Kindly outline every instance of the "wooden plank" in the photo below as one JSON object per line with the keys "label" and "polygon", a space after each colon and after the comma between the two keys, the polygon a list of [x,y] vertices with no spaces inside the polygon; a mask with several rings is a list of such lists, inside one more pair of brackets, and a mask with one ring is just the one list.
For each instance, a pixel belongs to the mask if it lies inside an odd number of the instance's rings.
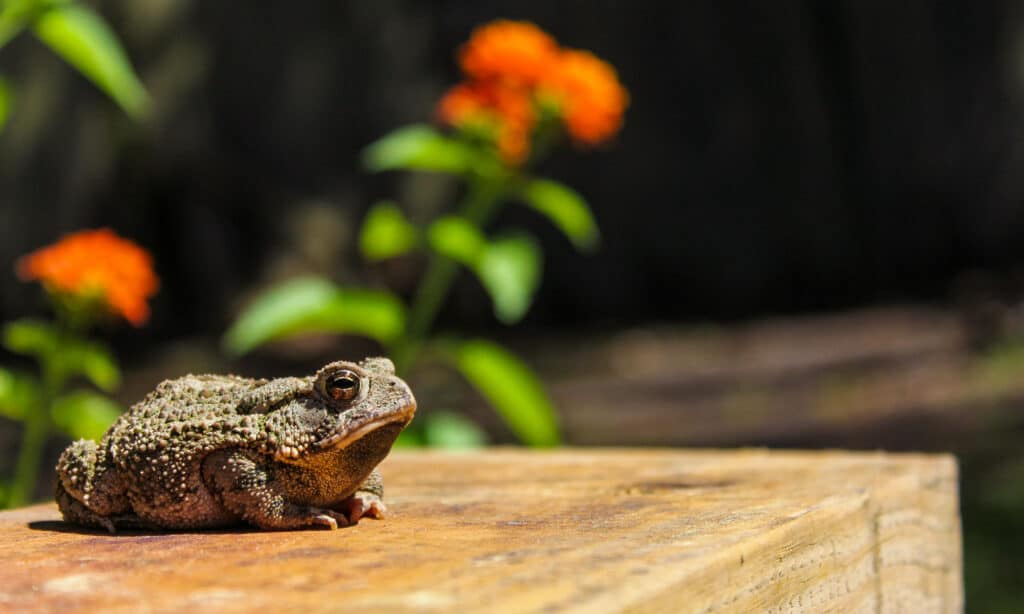
{"label": "wooden plank", "polygon": [[299,609],[311,611],[442,611],[901,612],[959,612],[963,606],[956,462],[949,456],[829,452],[630,450],[574,449],[544,452],[499,449],[461,454],[429,452],[395,453],[383,464],[390,518],[336,531],[315,530],[287,532],[231,531],[162,534],[136,533],[112,536],[65,526],[51,503],[0,513],[0,545],[6,564],[0,568],[0,610],[54,611],[146,608],[155,612],[196,608],[232,611]]}

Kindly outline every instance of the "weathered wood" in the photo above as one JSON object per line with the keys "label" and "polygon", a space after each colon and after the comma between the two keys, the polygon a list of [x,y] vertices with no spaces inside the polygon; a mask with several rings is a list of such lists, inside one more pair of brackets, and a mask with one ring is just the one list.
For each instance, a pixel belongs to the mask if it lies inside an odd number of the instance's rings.
{"label": "weathered wood", "polygon": [[0,610],[56,611],[145,608],[155,611],[208,610],[412,611],[959,612],[963,604],[956,462],[951,457],[884,453],[632,450],[568,450],[549,452],[494,450],[466,454],[396,453],[384,463],[391,517],[336,531],[315,530],[273,533],[250,531],[111,535],[75,529],[61,523],[53,504],[0,513],[0,545],[5,563],[0,569]]}

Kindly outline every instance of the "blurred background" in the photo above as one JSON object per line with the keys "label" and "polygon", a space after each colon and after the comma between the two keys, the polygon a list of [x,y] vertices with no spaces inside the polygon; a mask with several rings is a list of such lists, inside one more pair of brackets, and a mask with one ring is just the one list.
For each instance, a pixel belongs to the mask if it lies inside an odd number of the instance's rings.
{"label": "blurred background", "polygon": [[[264,377],[306,372],[329,359],[379,352],[371,340],[333,335],[293,338],[234,358],[221,351],[220,338],[250,299],[276,283],[307,272],[412,294],[424,263],[415,257],[368,266],[358,256],[355,234],[364,214],[377,199],[395,198],[411,211],[435,211],[455,199],[458,187],[445,177],[424,173],[366,173],[358,162],[363,147],[399,125],[430,120],[437,100],[460,77],[453,53],[477,25],[500,16],[534,21],[566,45],[592,50],[615,67],[632,100],[617,139],[586,155],[563,147],[539,169],[573,186],[587,199],[603,235],[600,250],[582,255],[552,226],[526,208],[505,208],[494,225],[526,228],[537,236],[545,252],[543,281],[526,319],[511,327],[496,321],[485,292],[471,275],[459,276],[437,324],[499,339],[535,368],[555,401],[567,444],[830,447],[954,452],[961,461],[968,608],[981,612],[1017,611],[1024,583],[1024,149],[1024,7],[1014,1],[687,3],[491,1],[247,2],[244,6],[188,0],[107,0],[91,3],[118,35],[153,102],[147,118],[135,122],[98,89],[31,36],[14,39],[0,50],[0,73],[17,86],[17,103],[0,138],[0,316],[4,321],[48,311],[39,287],[18,281],[12,265],[18,257],[78,229],[108,227],[150,250],[161,284],[145,328],[113,327],[105,335],[126,368],[117,400],[129,405],[162,379],[189,371],[231,371]],[[491,443],[512,443],[512,435],[459,380],[426,369],[411,375],[424,409],[451,406],[481,425]],[[2,450],[18,448],[18,424],[0,422]],[[47,451],[49,467],[68,440],[54,437]],[[14,454],[3,454],[0,472],[10,472]]]}

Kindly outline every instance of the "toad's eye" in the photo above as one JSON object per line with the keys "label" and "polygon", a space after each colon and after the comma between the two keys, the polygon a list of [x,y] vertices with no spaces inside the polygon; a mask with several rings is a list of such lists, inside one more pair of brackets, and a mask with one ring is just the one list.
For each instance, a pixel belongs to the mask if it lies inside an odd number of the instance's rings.
{"label": "toad's eye", "polygon": [[338,401],[347,401],[355,398],[358,394],[360,386],[360,377],[355,373],[348,370],[341,370],[329,376],[326,380],[324,386],[324,391],[329,398]]}

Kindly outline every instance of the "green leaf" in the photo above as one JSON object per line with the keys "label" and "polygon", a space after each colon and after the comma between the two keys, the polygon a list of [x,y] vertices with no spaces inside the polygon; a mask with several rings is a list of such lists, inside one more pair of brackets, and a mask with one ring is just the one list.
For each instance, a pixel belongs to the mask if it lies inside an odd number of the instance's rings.
{"label": "green leaf", "polygon": [[428,242],[435,251],[458,262],[474,272],[491,297],[496,317],[505,324],[516,323],[526,314],[541,280],[542,266],[542,253],[536,242],[526,235],[517,235],[500,238],[490,243],[477,227],[464,218],[453,216],[446,216],[439,219],[428,228]]}
{"label": "green leaf", "polygon": [[424,418],[423,436],[427,447],[451,449],[470,449],[484,447],[488,441],[485,434],[476,424],[457,413],[446,411],[435,411]]}
{"label": "green leaf", "polygon": [[130,115],[137,118],[142,115],[148,103],[146,91],[133,70],[127,57],[116,37],[102,18],[86,6],[79,4],[67,4],[53,7],[43,13],[34,23],[34,30],[37,37],[65,60],[102,89]]}
{"label": "green leaf", "polygon": [[435,251],[475,270],[480,261],[481,255],[486,248],[486,239],[482,232],[474,225],[464,218],[456,216],[443,216],[434,222],[428,229],[428,242]]}
{"label": "green leaf", "polygon": [[242,354],[270,341],[302,333],[319,332],[351,333],[366,336],[388,344],[404,332],[406,316],[404,306],[393,294],[383,291],[341,288],[323,278],[303,277],[279,285],[259,297],[243,312],[225,335],[224,344],[227,350],[234,354]]}
{"label": "green leaf", "polygon": [[373,262],[401,255],[416,247],[419,241],[417,229],[408,221],[398,206],[390,202],[380,202],[371,207],[364,219],[360,235],[360,249],[364,258]]}
{"label": "green leaf", "polygon": [[27,319],[11,321],[4,326],[3,335],[3,344],[5,348],[14,353],[42,358],[54,353],[58,345],[58,335],[54,327],[48,323]]}
{"label": "green leaf", "polygon": [[511,324],[520,320],[528,311],[541,279],[542,269],[542,253],[536,242],[526,235],[502,238],[490,243],[484,251],[476,268],[478,276],[492,298],[496,317],[505,324]]}
{"label": "green leaf", "polygon": [[10,114],[14,101],[13,92],[6,80],[0,77],[0,133],[2,133]]}
{"label": "green leaf", "polygon": [[100,439],[108,428],[122,412],[122,408],[114,401],[103,395],[88,391],[76,391],[60,397],[55,400],[51,409],[51,416],[55,425],[61,430],[73,438]]}
{"label": "green leaf", "polygon": [[10,371],[6,369],[0,368],[0,415],[16,421],[22,420],[30,411],[38,411],[39,397],[39,388],[38,381],[31,376]]}
{"label": "green leaf", "polygon": [[410,449],[421,448],[425,446],[424,437],[421,429],[414,425],[404,429],[399,435],[392,447],[396,449]]}
{"label": "green leaf", "polygon": [[111,392],[117,388],[120,382],[121,374],[115,359],[108,349],[100,344],[79,340],[75,340],[65,344],[58,358],[60,364],[66,373],[83,375],[99,388],[107,392]]}
{"label": "green leaf", "polygon": [[39,10],[39,0],[2,0],[0,4],[0,48],[20,33],[26,26],[35,12]]}
{"label": "green leaf", "polygon": [[4,328],[3,346],[15,353],[33,356],[42,363],[50,364],[56,376],[62,380],[70,376],[81,375],[93,382],[97,387],[108,392],[116,389],[120,382],[120,372],[115,359],[108,349],[100,344],[68,335],[60,336],[52,324],[26,319],[9,322]]}
{"label": "green leaf", "polygon": [[447,354],[453,361],[455,366],[495,409],[521,441],[532,446],[549,446],[558,444],[560,439],[555,410],[542,384],[529,367],[514,355],[495,343],[476,338],[457,345]]}
{"label": "green leaf", "polygon": [[369,170],[377,172],[386,170],[403,169],[455,173],[462,173],[470,170],[473,165],[475,152],[466,144],[451,138],[426,125],[416,124],[398,129],[371,144],[364,149],[362,157],[364,166]]}
{"label": "green leaf", "polygon": [[525,184],[521,193],[528,205],[544,215],[569,238],[578,249],[585,251],[593,250],[598,246],[600,239],[599,230],[589,207],[580,194],[563,184],[549,179],[536,179]]}

